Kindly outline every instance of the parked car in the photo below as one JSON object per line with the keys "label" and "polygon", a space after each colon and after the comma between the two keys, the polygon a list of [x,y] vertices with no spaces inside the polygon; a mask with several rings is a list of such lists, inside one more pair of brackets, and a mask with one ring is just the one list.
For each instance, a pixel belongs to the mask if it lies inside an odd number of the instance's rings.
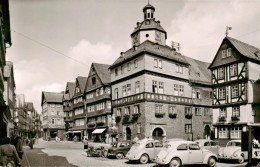
{"label": "parked car", "polygon": [[112,147],[112,146],[113,145],[104,143],[96,142],[90,142],[88,143],[87,156],[98,156],[107,157],[108,149]]}
{"label": "parked car", "polygon": [[108,156],[114,156],[118,159],[120,159],[124,158],[127,153],[130,149],[133,144],[133,142],[131,141],[120,141],[113,143],[111,148],[108,149]]}
{"label": "parked car", "polygon": [[253,141],[252,148],[253,146],[252,151],[252,158],[258,160],[260,160],[260,144],[259,140],[254,139]]}
{"label": "parked car", "polygon": [[201,149],[199,145],[197,143],[190,141],[186,141],[182,140],[184,141],[179,141],[169,142],[167,146],[166,146],[160,151],[155,160],[156,163],[160,165],[168,165],[171,167],[178,167],[182,165],[201,164],[207,164],[211,167],[215,167],[217,159],[217,155],[205,149]]}
{"label": "parked car", "polygon": [[218,156],[219,160],[235,160],[239,163],[244,163],[245,160],[248,159],[248,152],[242,152],[241,149],[241,140],[230,140],[226,145],[226,147],[222,148],[219,149],[219,151]]}
{"label": "parked car", "polygon": [[173,138],[171,139],[167,139],[167,140],[163,142],[163,146],[167,146],[169,142],[180,141],[186,141],[184,139],[178,138]]}
{"label": "parked car", "polygon": [[127,154],[126,157],[129,161],[138,161],[142,164],[144,164],[148,163],[149,160],[153,160],[159,152],[163,146],[162,142],[160,142],[160,141],[147,138],[140,140],[135,143],[131,148]]}
{"label": "parked car", "polygon": [[193,141],[195,142],[201,147],[199,148],[203,148],[212,152],[217,155],[218,155],[218,150],[219,152],[220,147],[218,143],[218,142],[207,139],[201,139]]}

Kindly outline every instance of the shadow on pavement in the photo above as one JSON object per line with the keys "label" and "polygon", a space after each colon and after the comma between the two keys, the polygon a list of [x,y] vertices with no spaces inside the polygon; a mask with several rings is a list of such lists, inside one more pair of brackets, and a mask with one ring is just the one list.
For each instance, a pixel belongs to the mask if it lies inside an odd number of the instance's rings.
{"label": "shadow on pavement", "polygon": [[41,150],[45,148],[33,148],[35,149],[24,148],[24,152],[22,162],[21,160],[22,167],[26,167],[28,166],[32,167],[37,167],[41,166],[42,167],[47,166],[64,167],[78,167],[74,165],[69,163],[65,157],[59,156],[49,156]]}

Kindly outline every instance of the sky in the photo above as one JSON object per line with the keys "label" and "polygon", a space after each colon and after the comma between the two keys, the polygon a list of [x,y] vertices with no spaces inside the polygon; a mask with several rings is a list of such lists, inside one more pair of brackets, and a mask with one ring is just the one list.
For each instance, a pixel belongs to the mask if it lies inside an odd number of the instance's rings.
{"label": "sky", "polygon": [[[41,110],[41,95],[42,91],[50,91],[59,92],[64,91],[67,82],[74,82],[77,76],[88,76],[88,72],[92,62],[107,64],[111,64],[120,56],[120,52],[128,50],[131,46],[131,41],[130,34],[132,33],[137,22],[143,21],[143,7],[147,4],[147,0],[45,0],[9,0],[12,46],[7,49],[7,60],[14,62],[14,72],[17,94],[25,94],[25,100],[28,102],[33,102],[36,109],[40,114]],[[150,0],[150,3],[156,8],[155,15],[156,20],[160,20],[162,26],[167,32],[167,45],[171,45],[171,41],[177,42],[181,44],[181,53],[186,56],[206,62],[211,62],[216,54],[217,50],[225,36],[226,26],[233,27],[229,32],[229,36],[260,48],[260,0]]]}

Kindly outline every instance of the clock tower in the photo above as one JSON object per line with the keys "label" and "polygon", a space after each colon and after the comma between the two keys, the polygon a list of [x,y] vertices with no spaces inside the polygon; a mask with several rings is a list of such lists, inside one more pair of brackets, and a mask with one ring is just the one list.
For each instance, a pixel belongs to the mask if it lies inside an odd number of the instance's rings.
{"label": "clock tower", "polygon": [[143,9],[144,16],[144,20],[141,23],[137,22],[137,26],[135,27],[134,31],[131,35],[132,40],[132,44],[133,46],[137,46],[141,44],[143,42],[147,40],[163,45],[166,45],[167,33],[162,27],[160,24],[160,21],[156,21],[154,17],[155,9],[156,8],[148,3]]}

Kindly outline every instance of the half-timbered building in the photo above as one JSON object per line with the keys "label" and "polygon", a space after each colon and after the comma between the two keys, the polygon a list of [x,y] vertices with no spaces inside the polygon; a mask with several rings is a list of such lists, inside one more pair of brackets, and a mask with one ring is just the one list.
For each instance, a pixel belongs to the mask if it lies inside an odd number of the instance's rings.
{"label": "half-timbered building", "polygon": [[70,140],[72,140],[73,136],[72,132],[68,131],[71,127],[72,129],[73,121],[72,117],[74,112],[73,107],[73,98],[72,98],[74,94],[75,88],[75,82],[67,82],[65,90],[63,97],[63,109],[64,113],[65,131],[66,131],[65,134],[67,135],[67,139]]}
{"label": "half-timbered building", "polygon": [[102,141],[106,140],[107,143],[111,143],[113,137],[113,127],[115,127],[114,120],[111,115],[111,102],[110,73],[109,69],[110,65],[94,63],[92,63],[86,85],[85,92],[85,96],[87,116],[87,124],[88,138],[97,141]]}
{"label": "half-timbered building", "polygon": [[73,107],[72,122],[72,128],[69,129],[70,133],[72,133],[72,137],[77,136],[80,141],[86,133],[86,119],[85,104],[83,96],[87,80],[87,77],[78,76],[76,79],[75,84],[74,94],[72,98],[73,102]]}
{"label": "half-timbered building", "polygon": [[230,139],[237,139],[241,138],[242,131],[246,131],[247,124],[252,123],[259,122],[260,115],[259,114],[259,107],[256,103],[259,98],[260,94],[255,92],[259,89],[257,80],[260,79],[260,49],[230,37],[225,37],[222,42],[218,50],[214,59],[209,67],[212,73],[213,99],[213,118],[215,137],[224,143]]}

